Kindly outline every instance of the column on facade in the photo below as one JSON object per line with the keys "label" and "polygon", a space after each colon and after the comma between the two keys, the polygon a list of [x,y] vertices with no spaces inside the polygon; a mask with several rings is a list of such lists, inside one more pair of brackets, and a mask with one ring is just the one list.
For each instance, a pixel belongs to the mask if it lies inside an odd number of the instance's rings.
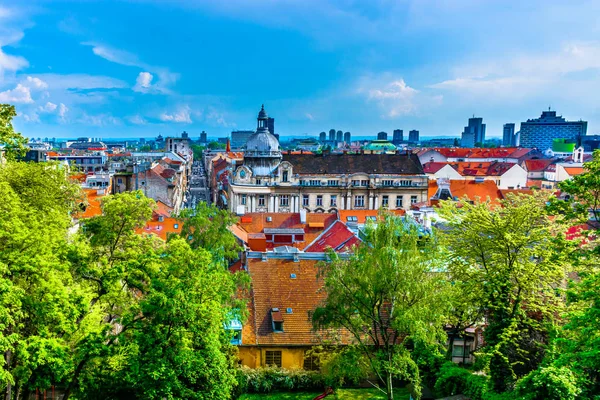
{"label": "column on facade", "polygon": [[268,212],[274,212],[274,197],[273,195],[269,195],[268,200]]}
{"label": "column on facade", "polygon": [[275,195],[274,198],[274,212],[276,213],[278,212],[279,204],[279,195]]}
{"label": "column on facade", "polygon": [[254,213],[256,210],[256,196],[257,195],[253,194],[251,195],[250,196],[250,212]]}
{"label": "column on facade", "polygon": [[374,198],[372,194],[371,196],[369,193],[368,198],[368,209],[372,210],[373,208],[373,202]]}
{"label": "column on facade", "polygon": [[293,194],[294,206],[293,211],[297,213],[298,213],[300,209],[299,206],[299,195],[295,194],[294,196]]}
{"label": "column on facade", "polygon": [[374,198],[374,209],[377,210],[379,209],[379,196],[375,195]]}
{"label": "column on facade", "polygon": [[345,207],[349,210],[353,208],[352,207],[351,202],[352,198],[351,194],[348,194],[347,197],[347,207]]}
{"label": "column on facade", "polygon": [[345,195],[343,194],[339,194],[338,197],[338,207],[340,210],[344,210],[345,206]]}

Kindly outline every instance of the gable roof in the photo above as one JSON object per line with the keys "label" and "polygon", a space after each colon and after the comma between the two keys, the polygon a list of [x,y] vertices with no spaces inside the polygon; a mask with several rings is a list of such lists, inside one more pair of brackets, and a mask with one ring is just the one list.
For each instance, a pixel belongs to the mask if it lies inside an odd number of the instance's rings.
{"label": "gable roof", "polygon": [[330,248],[337,252],[345,252],[350,250],[353,246],[358,244],[361,242],[347,226],[342,221],[337,221],[320,235],[310,244],[303,250],[306,252],[323,252]]}
{"label": "gable roof", "polygon": [[282,160],[290,162],[293,165],[294,173],[303,174],[338,174],[357,173],[361,172],[365,173],[394,174],[407,174],[414,175],[423,174],[423,169],[420,160],[416,154],[342,154],[335,153],[326,155],[302,154],[283,154]]}
{"label": "gable roof", "polygon": [[553,159],[529,159],[524,161],[524,165],[525,169],[529,172],[541,172],[545,170],[549,165],[557,161]]}

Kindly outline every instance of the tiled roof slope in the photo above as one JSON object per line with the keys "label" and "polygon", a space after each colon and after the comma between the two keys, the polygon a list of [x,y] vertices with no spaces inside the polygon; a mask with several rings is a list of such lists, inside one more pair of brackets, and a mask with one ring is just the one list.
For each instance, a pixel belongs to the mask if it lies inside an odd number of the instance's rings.
{"label": "tiled roof slope", "polygon": [[294,173],[303,174],[340,174],[364,172],[364,173],[405,174],[415,175],[418,174],[423,174],[423,169],[417,154],[332,154],[324,155],[302,154],[283,154],[283,161],[288,161],[294,166]]}
{"label": "tiled roof slope", "polygon": [[[313,331],[311,318],[309,313],[317,307],[326,295],[318,290],[322,287],[322,281],[317,279],[317,260],[301,260],[297,262],[283,259],[269,259],[265,261],[258,259],[248,259],[247,266],[251,281],[251,294],[250,315],[248,321],[243,327],[242,338],[242,345],[313,345],[319,343],[323,333]],[[283,332],[273,332],[271,313],[272,308],[279,308],[283,319]],[[287,308],[292,308],[291,313],[287,313]],[[295,274],[295,278],[291,278],[291,274]]]}
{"label": "tiled roof slope", "polygon": [[344,252],[350,250],[354,245],[358,245],[360,241],[348,227],[342,221],[337,221],[332,225],[303,250],[306,252],[323,252],[330,248],[336,251],[340,251]]}

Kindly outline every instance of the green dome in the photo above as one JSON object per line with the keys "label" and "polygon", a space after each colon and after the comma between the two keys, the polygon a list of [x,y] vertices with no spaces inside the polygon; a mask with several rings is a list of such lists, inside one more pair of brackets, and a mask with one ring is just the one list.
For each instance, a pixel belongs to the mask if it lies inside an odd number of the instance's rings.
{"label": "green dome", "polygon": [[389,151],[396,151],[397,147],[390,142],[386,140],[373,140],[368,144],[363,147],[364,150],[375,151],[380,151],[384,152]]}

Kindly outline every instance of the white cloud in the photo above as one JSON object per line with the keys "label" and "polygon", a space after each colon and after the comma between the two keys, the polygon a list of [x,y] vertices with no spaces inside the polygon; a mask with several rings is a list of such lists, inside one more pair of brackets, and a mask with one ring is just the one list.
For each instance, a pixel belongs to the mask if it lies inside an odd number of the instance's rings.
{"label": "white cloud", "polygon": [[394,77],[388,74],[378,77],[362,77],[358,86],[357,92],[366,97],[366,101],[376,103],[383,113],[382,118],[397,118],[403,116],[412,116],[421,114],[425,106],[429,107],[435,105],[439,105],[442,101],[442,96],[433,96],[422,93],[418,90],[406,84],[403,78]]}
{"label": "white cloud", "polygon": [[305,113],[305,117],[309,120],[312,121],[314,120],[314,116],[313,115],[309,113]]}
{"label": "white cloud", "polygon": [[44,106],[40,106],[38,109],[39,111],[44,112],[50,113],[54,112],[57,108],[58,106],[55,104],[51,102],[47,102]]}
{"label": "white cloud", "polygon": [[[76,121],[78,122],[87,125],[100,126],[98,127],[113,125],[121,125],[121,121],[120,119],[109,114],[90,115],[84,112],[82,116]],[[65,112],[69,110],[65,106]]]}
{"label": "white cloud", "polygon": [[145,93],[149,91],[152,87],[152,84],[153,76],[151,73],[147,72],[140,72],[137,77],[135,86],[133,88],[134,91],[139,92]]}
{"label": "white cloud", "polygon": [[0,103],[33,103],[33,100],[31,96],[31,92],[29,88],[19,83],[14,89],[4,91],[0,93]]}
{"label": "white cloud", "polygon": [[98,75],[78,74],[63,74],[45,73],[32,75],[33,79],[38,78],[44,81],[51,89],[77,89],[81,90],[96,89],[115,89],[128,87],[127,83],[118,79],[110,77]]}
{"label": "white cloud", "polygon": [[138,114],[135,115],[127,117],[127,120],[131,123],[137,125],[145,125],[149,122],[147,120],[140,115]]}
{"label": "white cloud", "polygon": [[[155,93],[162,93],[166,94],[171,93],[168,87],[176,82],[179,78],[179,74],[174,73],[163,67],[150,65],[141,61],[136,55],[122,50],[112,48],[108,46],[92,42],[83,42],[82,45],[91,46],[94,54],[111,62],[117,63],[122,65],[140,68],[146,70],[138,75],[134,90],[140,91],[152,89],[151,91]],[[152,81],[153,76],[150,72],[154,73],[158,77],[158,81],[153,85],[146,88],[142,86],[138,86],[140,79],[147,80],[150,76]],[[150,84],[149,80],[147,83]]]}
{"label": "white cloud", "polygon": [[64,122],[66,121],[66,114],[69,110],[69,109],[65,104],[61,103],[60,103],[58,107],[58,115],[60,120]]}
{"label": "white cloud", "polygon": [[47,83],[39,78],[35,77],[28,76],[25,83],[30,89],[40,90],[47,89],[48,87]]}
{"label": "white cloud", "polygon": [[[587,91],[589,96],[596,96],[596,91],[589,88],[598,86],[598,73],[600,73],[600,42],[571,42],[564,45],[560,50],[546,53],[516,55],[511,59],[504,59],[485,64],[474,63],[460,66],[455,69],[455,77],[429,86],[431,88],[455,92],[459,96],[472,99],[481,98],[488,100],[501,100],[518,98],[537,97],[560,98],[572,90],[579,92]],[[581,74],[574,80],[573,75]]]}
{"label": "white cloud", "polygon": [[25,68],[29,65],[28,61],[24,58],[20,56],[15,56],[4,53],[0,46],[0,76],[5,71],[17,71],[21,69]]}
{"label": "white cloud", "polygon": [[189,123],[192,123],[191,115],[192,111],[189,105],[184,106],[180,107],[174,112],[170,113],[164,112],[160,114],[159,119],[166,122]]}

